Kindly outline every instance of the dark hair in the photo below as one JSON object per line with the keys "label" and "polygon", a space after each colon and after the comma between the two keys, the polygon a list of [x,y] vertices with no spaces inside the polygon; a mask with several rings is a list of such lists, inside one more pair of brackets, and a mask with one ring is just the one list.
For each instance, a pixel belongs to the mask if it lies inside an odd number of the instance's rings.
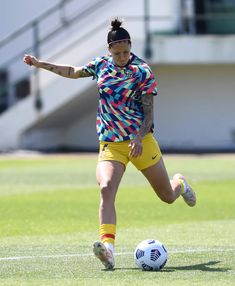
{"label": "dark hair", "polygon": [[131,41],[130,36],[127,30],[121,27],[122,23],[122,22],[120,19],[116,18],[111,21],[111,29],[108,34],[107,39],[107,41],[110,47],[113,44],[111,43],[127,40],[131,45]]}

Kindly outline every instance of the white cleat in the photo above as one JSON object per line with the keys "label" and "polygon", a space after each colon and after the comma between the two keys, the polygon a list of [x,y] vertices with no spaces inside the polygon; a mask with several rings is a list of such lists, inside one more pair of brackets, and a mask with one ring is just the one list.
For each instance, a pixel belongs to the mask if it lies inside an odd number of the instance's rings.
{"label": "white cleat", "polygon": [[173,179],[179,179],[184,181],[186,188],[185,192],[181,194],[185,202],[191,207],[195,206],[196,204],[196,195],[192,188],[189,185],[183,175],[179,174],[175,174],[173,177]]}
{"label": "white cleat", "polygon": [[102,263],[105,267],[105,268],[110,270],[114,268],[115,263],[113,255],[111,251],[105,247],[105,246],[102,242],[96,241],[98,242],[94,242],[93,247],[93,251],[95,255]]}

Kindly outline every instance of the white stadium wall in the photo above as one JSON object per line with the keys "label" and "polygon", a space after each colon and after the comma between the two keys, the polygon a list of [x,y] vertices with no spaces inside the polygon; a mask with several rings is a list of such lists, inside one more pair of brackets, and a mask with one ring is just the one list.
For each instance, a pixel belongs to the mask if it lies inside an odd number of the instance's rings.
{"label": "white stadium wall", "polygon": [[223,149],[235,149],[235,143],[235,82],[234,78],[235,74],[235,65],[166,65],[168,66],[159,65],[154,68],[159,86],[159,94],[155,101],[155,128],[156,135],[162,147],[166,149],[182,149],[195,150],[206,149],[210,150]]}
{"label": "white stadium wall", "polygon": [[[157,79],[159,93],[154,102],[154,113],[155,135],[159,142],[163,150],[187,151],[192,152],[226,150],[234,150],[235,146],[235,99],[234,95],[235,85],[234,77],[235,73],[235,65],[162,65],[156,65],[152,67]],[[87,99],[89,102],[94,101],[89,110],[82,117],[74,121],[68,127],[60,129],[60,137],[57,132],[54,136],[50,129],[48,130],[52,137],[48,138],[48,134],[45,130],[41,138],[34,135],[34,140],[30,144],[36,148],[42,149],[66,146],[74,150],[97,150],[98,144],[95,128],[96,112],[97,103],[95,97],[95,93]],[[50,139],[47,143],[42,137]],[[56,141],[51,139],[57,139],[57,145],[53,145]]]}
{"label": "white stadium wall", "polygon": [[[153,21],[150,26],[150,31],[154,34],[151,45],[153,56],[148,62],[153,67],[159,86],[159,94],[155,101],[155,134],[159,141],[162,148],[170,150],[235,150],[235,99],[234,95],[235,85],[235,36],[200,35],[179,35],[175,32],[179,28],[180,16],[180,0],[150,0],[151,15],[162,17],[160,21]],[[83,79],[76,81],[62,78],[45,71],[40,71],[40,80],[44,105],[39,115],[33,108],[33,94],[16,104],[6,112],[0,115],[0,152],[20,148],[42,150],[64,147],[81,150],[96,150],[98,146],[95,127],[97,99],[95,99],[94,82]],[[82,65],[94,57],[106,52],[106,37],[110,18],[117,15],[126,19],[125,26],[129,31],[133,40],[133,52],[145,59],[144,50],[145,39],[143,17],[144,0],[123,0],[117,1],[111,0],[106,3],[105,9],[99,9],[81,21],[78,26],[69,27],[57,40],[40,48],[42,59],[48,59],[60,48],[74,40],[77,35],[82,35],[96,27],[107,20],[107,24],[98,32],[91,34],[88,39],[75,45],[65,54],[56,58],[56,62]],[[1,14],[0,23],[2,28],[0,34],[1,39],[59,2],[60,0],[49,1],[45,0],[39,1],[23,0],[19,1],[9,0],[0,3]],[[20,58],[18,63],[10,72],[9,77],[10,81],[15,81],[23,75],[32,76],[32,70],[23,64]],[[8,56],[20,47],[27,47],[32,41],[32,32],[7,49],[5,51]],[[78,5],[86,5],[94,0],[77,1]],[[0,66],[5,60],[3,51],[0,55]],[[49,21],[47,29],[54,23]],[[15,10],[11,8],[14,3]],[[160,35],[162,31],[167,34]]]}

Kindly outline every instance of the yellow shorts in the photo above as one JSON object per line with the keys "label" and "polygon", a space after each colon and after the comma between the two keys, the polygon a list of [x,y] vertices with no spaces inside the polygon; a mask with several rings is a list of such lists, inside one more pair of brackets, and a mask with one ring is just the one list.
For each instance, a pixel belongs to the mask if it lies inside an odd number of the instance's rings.
{"label": "yellow shorts", "polygon": [[129,157],[130,147],[128,147],[130,140],[121,142],[107,142],[101,141],[100,144],[99,154],[98,161],[114,160],[122,163],[126,166],[130,160],[138,170],[142,170],[147,168],[157,163],[160,159],[162,155],[157,141],[154,137],[152,133],[148,133],[142,140],[143,147],[143,151],[140,157],[134,158]]}

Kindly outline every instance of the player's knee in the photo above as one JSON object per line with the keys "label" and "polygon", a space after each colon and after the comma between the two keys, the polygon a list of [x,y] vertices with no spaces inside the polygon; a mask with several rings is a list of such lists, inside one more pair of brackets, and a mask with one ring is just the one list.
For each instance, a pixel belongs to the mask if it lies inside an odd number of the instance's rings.
{"label": "player's knee", "polygon": [[175,199],[175,197],[173,193],[172,192],[168,192],[165,190],[161,190],[163,191],[158,192],[158,195],[160,199],[164,202],[168,204],[170,204],[174,203]]}
{"label": "player's knee", "polygon": [[104,181],[106,182],[101,182],[99,186],[100,186],[101,197],[104,199],[107,199],[112,196],[112,186],[111,181]]}
{"label": "player's knee", "polygon": [[161,200],[168,204],[170,204],[174,203],[175,199],[172,197],[165,197],[160,199],[163,199]]}

